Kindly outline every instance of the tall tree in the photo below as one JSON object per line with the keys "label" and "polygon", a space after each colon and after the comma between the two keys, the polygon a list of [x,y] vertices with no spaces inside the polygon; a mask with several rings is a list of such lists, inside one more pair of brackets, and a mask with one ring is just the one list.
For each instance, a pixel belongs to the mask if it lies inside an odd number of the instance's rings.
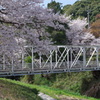
{"label": "tall tree", "polygon": [[68,24],[70,29],[68,30],[66,30],[66,35],[68,38],[69,44],[76,45],[90,45],[92,42],[93,41],[95,40],[95,36],[90,33],[85,27],[86,27],[87,23],[86,19],[82,19],[78,18],[79,19],[71,20],[70,20],[69,24]]}
{"label": "tall tree", "polygon": [[[54,44],[56,44],[56,45],[63,45],[67,43],[67,39],[65,33],[66,31],[61,29],[57,29],[56,30],[53,28],[52,27],[48,27],[47,30],[51,34],[52,41],[54,42]],[[63,14],[63,12],[62,12],[62,4],[58,2],[55,1],[51,1],[51,3],[49,3],[47,7],[48,7],[48,9],[52,9],[53,12],[56,14],[59,13],[59,14]],[[68,26],[67,23],[61,23],[61,22],[57,21],[58,24],[62,24],[62,26],[64,26],[66,29],[68,29]],[[69,20],[69,19],[66,19]],[[68,17],[67,17],[68,18]]]}
{"label": "tall tree", "polygon": [[[47,50],[47,49],[44,45],[52,44],[51,43],[49,39],[47,38],[49,34],[49,33],[45,31],[46,27],[52,27],[55,29],[63,29],[64,31],[64,26],[59,24],[58,21],[62,23],[67,23],[67,21],[65,17],[63,15],[63,17],[58,14],[55,14],[51,11],[47,9],[40,6],[40,4],[42,0],[1,0],[0,3],[0,54],[1,56],[4,54],[8,60],[11,59],[16,58],[12,56],[16,56],[15,55],[17,51],[18,53],[22,46],[23,46],[27,44],[29,45],[33,45],[38,47],[41,47],[41,49],[43,51],[42,49]],[[9,56],[10,58],[8,59],[7,57]],[[42,37],[43,39],[40,38]],[[39,50],[40,48],[38,48],[38,49]],[[45,42],[44,40],[45,38]]]}
{"label": "tall tree", "polygon": [[57,12],[62,13],[62,3],[57,2],[55,1],[50,2],[52,3],[48,3],[48,8],[53,10],[54,13],[59,13]]}

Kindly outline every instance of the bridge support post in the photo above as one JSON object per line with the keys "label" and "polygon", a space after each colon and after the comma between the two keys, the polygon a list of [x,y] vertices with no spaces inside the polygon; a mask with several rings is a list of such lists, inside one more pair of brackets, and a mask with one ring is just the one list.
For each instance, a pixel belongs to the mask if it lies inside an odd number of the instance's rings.
{"label": "bridge support post", "polygon": [[23,70],[24,66],[24,47],[22,50],[22,65],[21,69]]}
{"label": "bridge support post", "polygon": [[71,47],[70,49],[70,66],[71,66],[73,59],[73,54],[72,56],[73,52]]}
{"label": "bridge support post", "polygon": [[5,70],[6,69],[5,64],[5,55],[3,55],[3,70]]}
{"label": "bridge support post", "polygon": [[99,48],[96,48],[96,59],[97,67],[99,67],[99,51],[98,53]]}
{"label": "bridge support post", "polygon": [[[56,63],[57,65],[58,61],[57,58],[58,60],[57,50],[54,52],[56,53],[55,56]],[[57,67],[58,66],[56,66],[56,67]]]}
{"label": "bridge support post", "polygon": [[32,48],[32,70],[34,70],[34,57],[33,50],[33,46]]}
{"label": "bridge support post", "polygon": [[50,60],[51,68],[50,68],[52,71],[52,65],[53,67],[52,62],[52,52],[50,50]]}
{"label": "bridge support post", "polygon": [[69,51],[68,50],[70,49],[67,50],[68,54],[67,55],[67,65],[68,71],[70,69],[69,58]]}
{"label": "bridge support post", "polygon": [[42,64],[41,60],[42,62],[41,51],[39,54],[39,62],[40,68],[42,68]]}
{"label": "bridge support post", "polygon": [[12,56],[12,74],[14,71],[14,61]]}
{"label": "bridge support post", "polygon": [[85,68],[86,64],[86,49],[87,48],[83,47],[83,68]]}

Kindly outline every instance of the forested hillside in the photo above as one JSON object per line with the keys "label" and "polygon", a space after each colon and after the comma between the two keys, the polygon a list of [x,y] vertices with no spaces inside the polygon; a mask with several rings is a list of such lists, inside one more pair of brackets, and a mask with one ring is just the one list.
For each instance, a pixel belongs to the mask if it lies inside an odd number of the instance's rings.
{"label": "forested hillside", "polygon": [[72,5],[67,5],[63,7],[64,14],[65,12],[67,16],[68,15],[72,15],[72,18],[76,18],[80,16],[80,17],[84,17],[87,18],[87,11],[91,12],[90,13],[90,19],[92,23],[95,19],[95,16],[100,13],[100,0],[79,0]]}

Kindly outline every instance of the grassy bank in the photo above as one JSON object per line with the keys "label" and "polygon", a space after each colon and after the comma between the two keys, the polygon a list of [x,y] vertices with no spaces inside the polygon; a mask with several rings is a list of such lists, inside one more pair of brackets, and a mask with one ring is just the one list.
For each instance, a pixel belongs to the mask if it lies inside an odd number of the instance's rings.
{"label": "grassy bank", "polygon": [[[7,90],[4,90],[2,88],[3,93],[2,91],[2,95],[6,97],[7,99],[9,95],[11,98],[15,97],[14,98],[16,97],[17,99],[11,99],[14,100],[40,100],[40,99],[36,94],[37,94],[36,90],[38,90],[46,94],[50,95],[50,96],[55,98],[59,100],[59,96],[63,95],[75,98],[77,98],[91,100],[100,100],[98,99],[90,98],[85,96],[81,96],[80,94],[70,92],[70,94],[68,91],[57,89],[52,88],[45,86],[41,86],[29,84],[24,83],[17,81],[6,79],[1,78],[0,80],[0,84]],[[26,99],[25,99],[26,97],[31,97]],[[34,94],[34,89],[36,93]],[[21,96],[23,99],[20,99]],[[5,91],[8,90],[10,92]],[[1,88],[0,90],[1,92]]]}
{"label": "grassy bank", "polygon": [[22,86],[20,82],[20,84],[16,84],[16,82],[14,81],[4,79],[0,78],[0,100],[41,100],[40,96],[39,98],[38,95],[38,90],[34,88],[30,88],[23,85]]}

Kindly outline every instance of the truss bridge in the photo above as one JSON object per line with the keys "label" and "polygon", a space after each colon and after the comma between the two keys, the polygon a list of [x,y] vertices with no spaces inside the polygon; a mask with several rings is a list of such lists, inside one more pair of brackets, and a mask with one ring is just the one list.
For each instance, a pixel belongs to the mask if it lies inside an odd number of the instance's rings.
{"label": "truss bridge", "polygon": [[[71,72],[92,71],[100,70],[100,46],[77,46],[69,45],[71,46],[64,45],[66,46],[53,46],[53,49],[46,52],[44,49],[44,51],[40,49],[38,51],[34,50],[37,48],[33,46],[26,46],[18,53],[16,53],[12,59],[10,59],[11,57],[1,54],[2,60],[0,62],[0,77],[6,76],[10,76],[27,75],[39,74],[46,73],[44,74],[53,73]],[[16,60],[13,58],[16,57]],[[46,48],[48,48],[47,46]]]}

